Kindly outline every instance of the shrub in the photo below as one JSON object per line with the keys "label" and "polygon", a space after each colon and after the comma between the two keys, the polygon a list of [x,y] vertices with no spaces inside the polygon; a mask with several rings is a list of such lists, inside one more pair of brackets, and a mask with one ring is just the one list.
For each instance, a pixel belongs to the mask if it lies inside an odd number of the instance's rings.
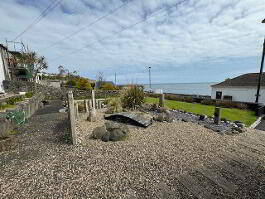
{"label": "shrub", "polygon": [[123,110],[121,100],[120,98],[113,98],[109,100],[108,99],[107,104],[108,108],[107,113],[109,114],[122,112]]}
{"label": "shrub", "polygon": [[25,95],[26,98],[31,98],[33,96],[33,92],[27,92]]}
{"label": "shrub", "polygon": [[23,101],[24,100],[24,96],[18,96],[16,97],[12,97],[7,100],[6,103],[10,105],[14,105],[17,103],[15,102]]}
{"label": "shrub", "polygon": [[216,104],[215,100],[209,99],[205,99],[201,101],[201,104],[206,105],[215,105]]}
{"label": "shrub", "polygon": [[135,109],[137,105],[138,106],[141,106],[144,101],[144,92],[143,88],[140,87],[135,85],[133,85],[129,87],[124,94],[122,98],[123,107],[127,108],[131,108]]}
{"label": "shrub", "polygon": [[116,90],[115,86],[114,85],[109,83],[105,83],[102,88],[104,90]]}
{"label": "shrub", "polygon": [[91,90],[92,89],[91,85],[88,80],[84,78],[80,78],[78,81],[78,85],[80,89],[85,90]]}
{"label": "shrub", "polygon": [[71,80],[67,81],[66,85],[67,83],[67,86],[75,87],[76,85],[76,81],[74,80]]}

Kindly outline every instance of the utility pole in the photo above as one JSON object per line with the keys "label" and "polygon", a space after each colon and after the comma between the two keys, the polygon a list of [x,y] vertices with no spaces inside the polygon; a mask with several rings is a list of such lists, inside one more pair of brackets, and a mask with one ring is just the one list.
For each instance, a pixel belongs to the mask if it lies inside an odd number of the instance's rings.
{"label": "utility pole", "polygon": [[[261,83],[262,79],[263,67],[264,63],[265,51],[265,37],[264,39],[263,48],[262,55],[261,64],[259,76],[257,89],[256,100],[255,102],[257,103],[259,102],[260,90]],[[265,19],[261,22],[264,23],[265,23]]]}
{"label": "utility pole", "polygon": [[117,86],[116,81],[116,72],[115,75],[115,86]]}
{"label": "utility pole", "polygon": [[149,67],[149,87],[151,91],[151,67]]}

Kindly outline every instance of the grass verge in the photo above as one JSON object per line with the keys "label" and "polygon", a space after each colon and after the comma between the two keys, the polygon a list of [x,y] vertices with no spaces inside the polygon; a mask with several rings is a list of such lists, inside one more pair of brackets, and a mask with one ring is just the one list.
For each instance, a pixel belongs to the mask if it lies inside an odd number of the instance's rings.
{"label": "grass verge", "polygon": [[[212,116],[214,112],[215,106],[198,104],[199,103],[192,103],[182,102],[170,100],[165,100],[165,105],[170,108],[173,109],[185,111],[197,114],[203,114],[208,116]],[[250,126],[253,122],[255,122],[257,118],[254,111],[237,109],[233,108],[221,108],[221,118],[224,118],[231,121],[239,121],[243,122],[246,126]],[[160,99],[156,98],[146,97],[145,102],[149,104],[158,103]]]}

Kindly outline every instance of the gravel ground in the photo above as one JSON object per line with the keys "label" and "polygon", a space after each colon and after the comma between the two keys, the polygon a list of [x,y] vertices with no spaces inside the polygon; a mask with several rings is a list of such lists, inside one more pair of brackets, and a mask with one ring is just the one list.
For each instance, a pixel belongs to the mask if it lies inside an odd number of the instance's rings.
{"label": "gravel ground", "polygon": [[15,151],[0,153],[0,198],[46,198],[168,198],[173,192],[174,198],[194,198],[187,193],[183,186],[176,182],[178,175],[192,171],[196,166],[208,163],[221,151],[234,144],[238,136],[219,135],[210,130],[189,122],[155,123],[146,129],[139,127],[130,126],[130,135],[128,140],[120,142],[105,142],[87,139],[94,127],[104,124],[103,113],[98,113],[98,122],[92,123],[85,121],[85,116],[78,122],[79,138],[83,145],[76,147],[70,145],[67,138],[68,126],[67,113],[58,113],[60,102],[54,102],[38,112],[25,126],[19,129],[21,133],[19,146]]}

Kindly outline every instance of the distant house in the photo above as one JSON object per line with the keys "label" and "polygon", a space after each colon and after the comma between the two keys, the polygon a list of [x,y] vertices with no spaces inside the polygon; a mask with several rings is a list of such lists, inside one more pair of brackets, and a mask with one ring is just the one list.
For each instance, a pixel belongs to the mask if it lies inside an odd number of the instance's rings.
{"label": "distant house", "polygon": [[[234,78],[225,80],[226,81],[210,86],[212,87],[211,98],[214,99],[230,100],[234,101],[249,102],[255,102],[256,98],[257,89],[259,73],[249,73]],[[259,103],[261,103],[265,104],[265,73],[262,74],[263,78],[262,79],[260,92]]]}

